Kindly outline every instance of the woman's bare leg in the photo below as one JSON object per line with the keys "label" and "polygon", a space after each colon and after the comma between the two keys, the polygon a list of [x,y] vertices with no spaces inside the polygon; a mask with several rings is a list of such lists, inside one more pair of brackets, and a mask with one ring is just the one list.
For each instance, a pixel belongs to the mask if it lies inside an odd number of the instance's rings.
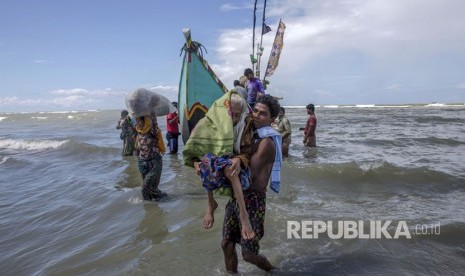
{"label": "woman's bare leg", "polygon": [[208,191],[208,206],[206,212],[204,216],[203,222],[203,226],[205,229],[209,229],[213,226],[214,222],[214,213],[218,205],[216,201],[213,196],[213,192],[212,191]]}

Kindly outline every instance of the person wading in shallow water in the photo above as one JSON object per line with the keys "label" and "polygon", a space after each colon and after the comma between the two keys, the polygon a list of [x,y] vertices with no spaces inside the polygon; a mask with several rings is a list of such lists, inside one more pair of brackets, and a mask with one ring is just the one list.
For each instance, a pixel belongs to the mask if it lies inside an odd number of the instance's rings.
{"label": "person wading in shallow water", "polygon": [[316,137],[315,132],[317,125],[317,119],[314,113],[315,112],[315,108],[313,104],[309,104],[306,106],[307,112],[307,114],[310,115],[307,121],[306,126],[304,130],[304,138],[303,142],[305,146],[312,147],[316,147]]}
{"label": "person wading in shallow water", "polygon": [[[232,120],[234,144],[233,147],[233,154],[227,154],[220,156],[215,156],[209,153],[204,156],[200,162],[194,162],[194,166],[198,174],[201,175],[203,186],[208,192],[208,205],[203,222],[204,229],[209,229],[213,226],[214,220],[214,212],[218,205],[213,196],[213,190],[223,194],[227,188],[233,190],[226,193],[230,196],[233,196],[239,209],[239,219],[241,226],[242,238],[247,239],[253,239],[254,235],[245,205],[243,193],[243,189],[247,189],[250,184],[250,170],[248,165],[253,149],[254,144],[252,116],[249,112],[245,99],[236,91],[230,90],[230,98],[225,101],[225,106],[228,106],[228,116]],[[223,176],[226,170],[230,170],[227,180]]]}
{"label": "person wading in shallow water", "polygon": [[127,110],[123,110],[122,112],[121,110],[121,117],[117,124],[116,129],[121,129],[121,132],[120,137],[122,141],[123,139],[123,148],[122,155],[125,156],[132,156],[134,151],[135,143],[135,130],[132,122],[128,112]]}
{"label": "person wading in shallow water", "polygon": [[166,195],[166,193],[161,192],[158,187],[159,186],[162,170],[162,156],[165,150],[161,133],[161,130],[158,128],[157,117],[153,111],[150,115],[138,117],[136,119],[136,125],[137,137],[136,144],[138,152],[138,167],[143,180],[142,189],[142,193],[144,200],[158,200]]}
{"label": "person wading in shallow water", "polygon": [[[177,154],[178,150],[178,136],[180,135],[179,130],[178,123],[179,125],[179,118],[178,113],[177,111],[169,113],[166,117],[166,125],[167,129],[166,138],[168,142],[168,146],[170,150],[170,154]],[[172,102],[172,104],[176,109],[177,107],[177,102]]]}
{"label": "person wading in shallow water", "polygon": [[272,125],[282,136],[282,153],[284,157],[288,157],[289,147],[289,146],[291,142],[291,132],[292,134],[291,126],[289,121],[285,115],[285,111],[284,107],[281,107],[280,110],[278,117],[277,117]]}
{"label": "person wading in shallow water", "polygon": [[[242,256],[245,261],[253,264],[266,271],[275,269],[264,255],[259,254],[259,242],[264,233],[264,223],[266,207],[266,195],[267,185],[271,177],[271,189],[279,193],[281,161],[281,135],[274,129],[270,126],[277,116],[279,112],[280,105],[276,99],[269,95],[265,95],[258,99],[253,109],[253,124],[256,131],[256,138],[252,155],[250,161],[251,177],[251,181],[249,189],[243,191],[246,208],[255,235],[253,239],[245,239],[241,236],[241,232],[239,220],[239,211],[235,199],[230,200],[226,207],[223,225],[223,237],[222,246],[225,264],[227,271],[233,273],[237,273],[238,261],[236,249],[236,244],[241,244]],[[226,176],[232,173],[230,167],[226,167]]]}

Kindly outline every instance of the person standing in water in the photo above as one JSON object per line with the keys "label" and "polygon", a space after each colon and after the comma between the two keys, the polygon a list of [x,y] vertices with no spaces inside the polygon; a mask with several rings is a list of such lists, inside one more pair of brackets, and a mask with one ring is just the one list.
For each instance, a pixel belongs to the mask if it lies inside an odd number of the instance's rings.
{"label": "person standing in water", "polygon": [[[243,191],[243,189],[247,189],[250,184],[250,170],[248,165],[253,149],[254,144],[252,118],[244,98],[236,91],[230,90],[229,111],[228,113],[232,120],[234,144],[232,155],[228,154],[220,157],[213,157],[209,154],[203,157],[201,162],[195,162],[194,166],[196,170],[204,179],[209,179],[203,185],[208,192],[208,206],[204,217],[203,224],[205,229],[212,228],[214,221],[214,212],[218,205],[213,196],[213,191],[230,186],[232,187],[232,196],[235,200],[239,209],[239,219],[243,239],[254,239],[254,234],[245,205]],[[221,180],[222,174],[217,170],[223,170],[230,183],[223,183],[227,179]]]}
{"label": "person standing in water", "polygon": [[315,108],[313,104],[308,104],[306,107],[309,117],[307,121],[306,126],[304,130],[304,138],[303,142],[305,146],[312,147],[316,147],[316,137],[315,132],[317,125],[317,119],[315,113]]}
{"label": "person standing in water", "polygon": [[121,129],[120,139],[123,140],[123,148],[122,155],[125,156],[132,156],[134,151],[135,143],[135,131],[132,120],[127,110],[123,110],[122,112],[121,110],[121,117],[117,124],[116,129]]}
{"label": "person standing in water", "polygon": [[143,200],[154,200],[156,201],[167,195],[158,188],[160,182],[162,170],[162,154],[164,154],[164,146],[161,131],[158,126],[156,113],[152,112],[150,115],[144,116],[136,117],[136,121],[137,139],[136,144],[138,151],[138,167],[143,180],[142,189]]}
{"label": "person standing in water", "polygon": [[[166,117],[166,125],[167,129],[166,138],[168,142],[168,146],[170,150],[170,154],[177,154],[178,150],[178,136],[180,135],[178,126],[179,124],[179,120],[178,111],[177,111],[169,113]],[[176,109],[177,107],[177,102],[172,102],[172,104]]]}
{"label": "person standing in water", "polygon": [[282,137],[282,152],[283,156],[287,157],[288,155],[289,150],[289,146],[291,142],[291,125],[289,121],[285,115],[285,111],[284,107],[280,107],[280,111],[277,118],[276,119],[272,125],[281,135]]}
{"label": "person standing in water", "polygon": [[[259,243],[264,234],[264,225],[266,206],[266,196],[267,186],[270,181],[270,188],[274,191],[279,193],[280,183],[281,157],[281,135],[274,129],[270,126],[277,116],[279,112],[280,105],[276,99],[269,95],[265,95],[256,101],[253,111],[253,125],[256,130],[254,149],[250,159],[251,181],[249,188],[243,192],[246,208],[255,236],[251,239],[244,239],[241,235],[241,230],[239,220],[239,209],[235,199],[230,200],[226,207],[223,228],[223,237],[222,246],[226,270],[231,273],[237,273],[238,261],[236,249],[236,244],[241,244],[242,256],[244,260],[266,271],[274,270],[274,268],[265,256],[259,253],[260,246]],[[231,168],[227,166],[226,175],[232,174]]]}

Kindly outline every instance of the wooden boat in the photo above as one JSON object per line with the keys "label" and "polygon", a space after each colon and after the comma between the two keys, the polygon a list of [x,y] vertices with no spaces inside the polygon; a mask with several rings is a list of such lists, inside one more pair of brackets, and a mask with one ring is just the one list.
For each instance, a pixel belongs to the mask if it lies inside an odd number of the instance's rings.
{"label": "wooden boat", "polygon": [[182,50],[184,54],[179,86],[178,97],[178,106],[180,122],[180,130],[184,144],[186,143],[192,130],[200,119],[204,117],[209,108],[215,100],[219,98],[229,90],[224,85],[219,79],[207,62],[203,57],[203,46],[196,41],[192,41],[190,29],[184,29],[183,31],[186,41]]}

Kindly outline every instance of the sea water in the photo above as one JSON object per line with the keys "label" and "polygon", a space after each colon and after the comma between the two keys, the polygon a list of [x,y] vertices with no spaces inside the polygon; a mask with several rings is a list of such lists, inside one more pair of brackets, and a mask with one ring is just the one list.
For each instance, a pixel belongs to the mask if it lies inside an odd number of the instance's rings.
{"label": "sea water", "polygon": [[[417,106],[405,105],[380,107],[370,106],[339,106],[317,107],[317,149],[303,147],[303,133],[298,128],[304,127],[308,116],[304,108],[287,108],[286,114],[292,125],[292,141],[289,157],[283,161],[281,193],[268,192],[264,237],[261,242],[261,251],[282,274],[298,272],[322,275],[403,275],[407,274],[460,275],[465,269],[465,106]],[[122,145],[116,125],[120,110],[106,111],[81,111],[22,113],[0,113],[0,274],[8,275],[226,275],[220,243],[222,220],[227,199],[220,197],[214,227],[206,231],[201,226],[206,204],[206,196],[193,169],[182,166],[182,154],[164,156],[160,189],[169,194],[168,199],[158,203],[142,201],[141,182],[135,156],[121,157]],[[368,228],[371,222],[403,221],[408,227],[412,237],[401,236],[397,239],[379,238],[331,238],[323,233],[317,238],[288,237],[288,222],[325,222],[363,221]],[[258,268],[243,261],[239,253],[239,272],[246,274],[263,274]],[[417,226],[439,229],[439,233],[414,233]],[[159,117],[159,124],[165,133],[166,117]]]}

